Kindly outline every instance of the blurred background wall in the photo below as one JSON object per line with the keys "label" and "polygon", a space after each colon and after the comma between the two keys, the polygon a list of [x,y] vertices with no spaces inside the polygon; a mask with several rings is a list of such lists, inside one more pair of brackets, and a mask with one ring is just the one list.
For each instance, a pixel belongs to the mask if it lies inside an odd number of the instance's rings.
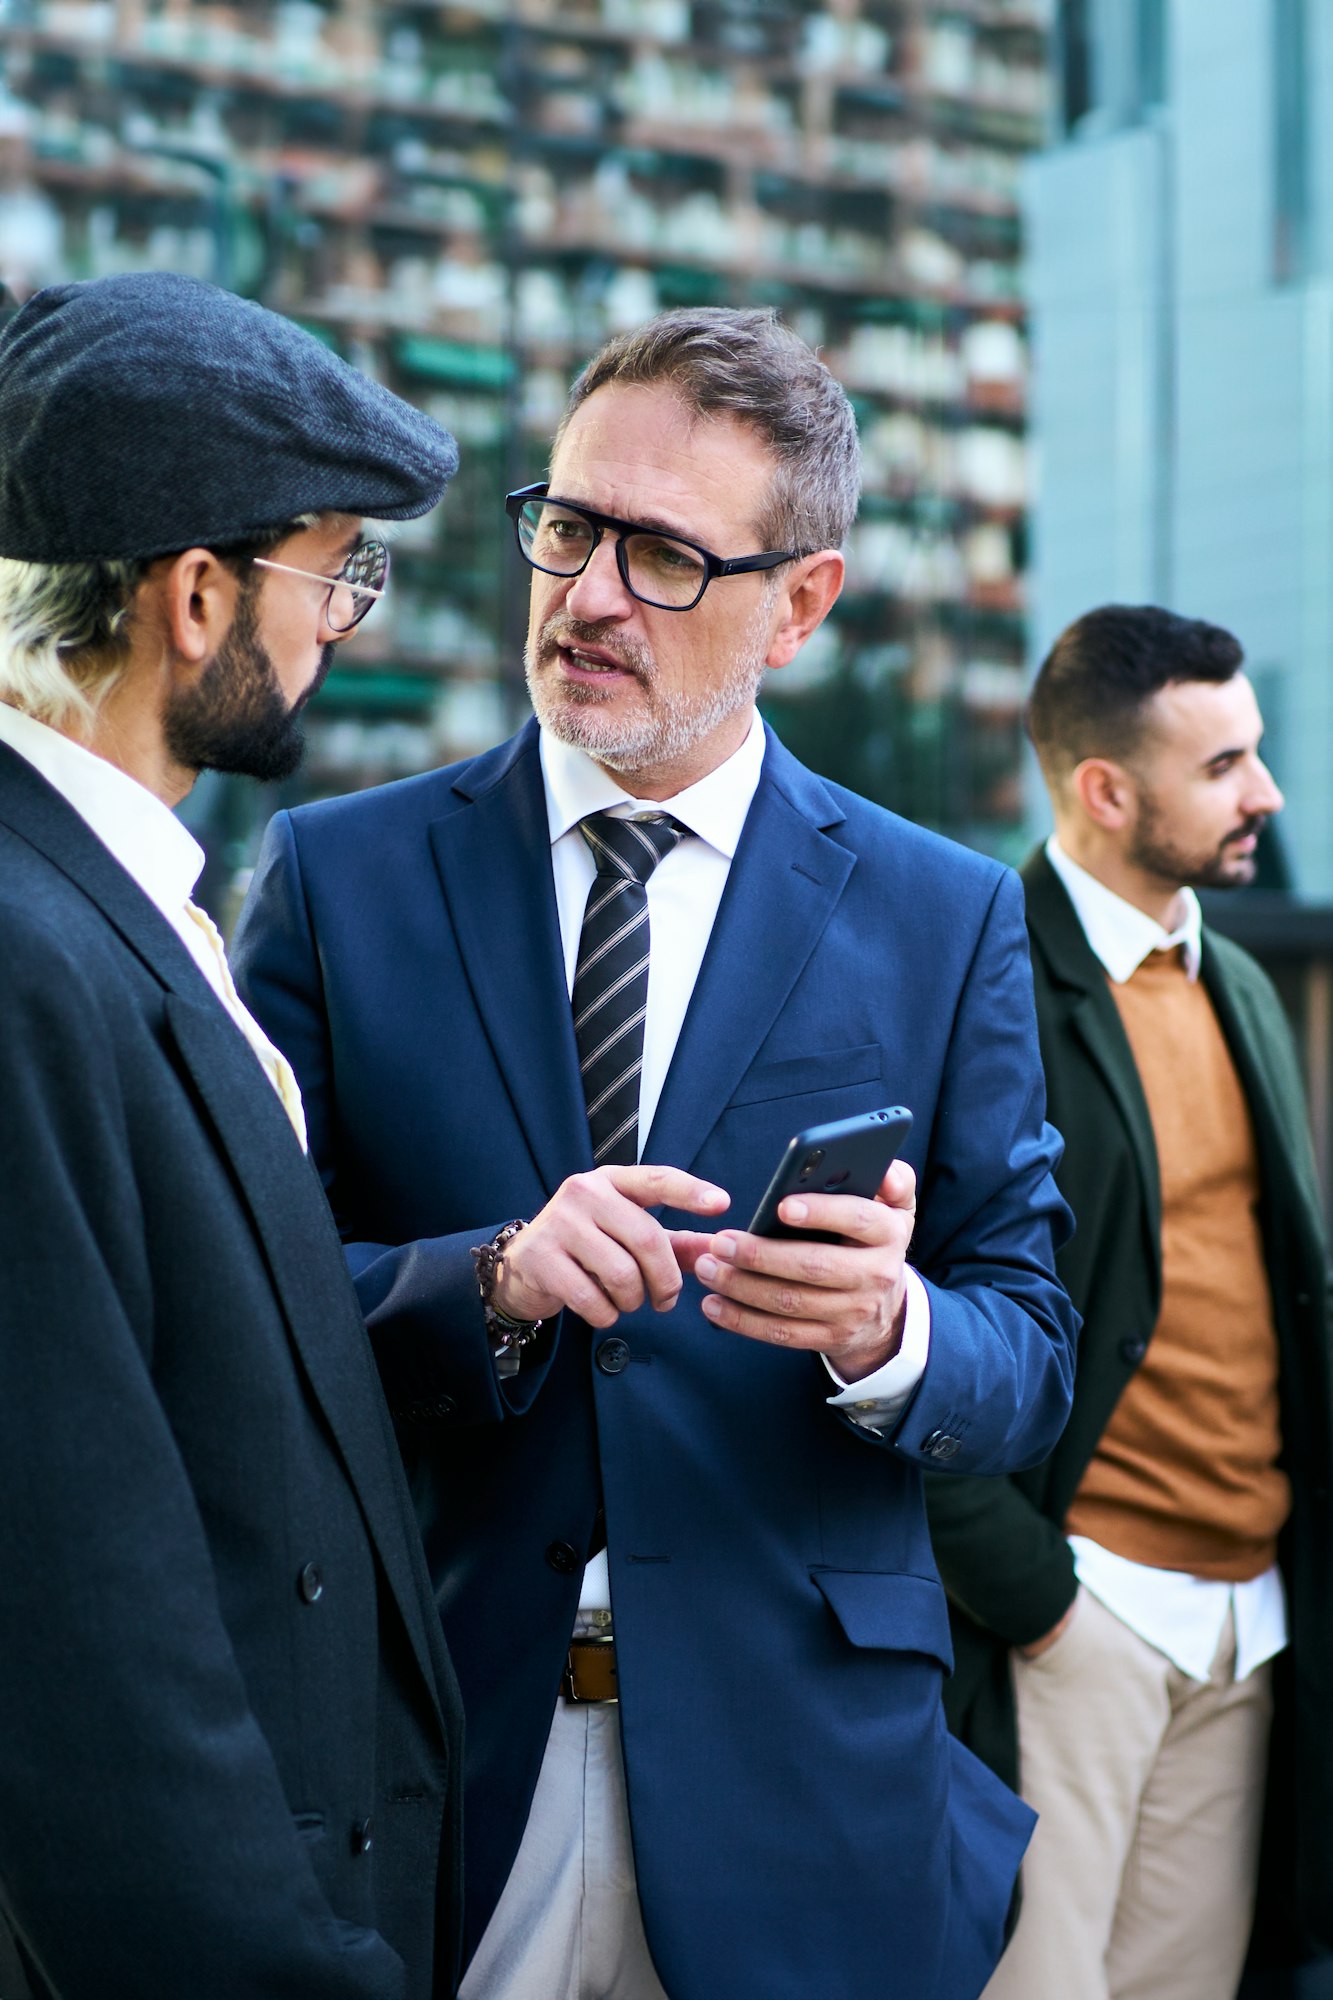
{"label": "blurred background wall", "polygon": [[1153,600],[1230,625],[1245,645],[1289,808],[1265,845],[1261,884],[1210,912],[1270,965],[1297,1026],[1321,1163],[1333,1158],[1333,794],[1324,772],[1333,725],[1333,120],[1333,0],[508,0],[0,0],[0,276],[19,299],[50,280],[156,265],[214,279],[291,315],[457,432],[464,469],[435,515],[395,530],[393,589],[340,660],[311,716],[307,767],[279,792],[204,776],[184,810],[211,854],[203,894],[226,921],[274,805],[417,771],[499,740],[524,712],[521,665],[526,585],[499,502],[506,489],[540,476],[569,379],[605,336],[678,302],[772,303],[821,350],[854,397],[864,441],[867,491],[836,616],[765,693],[764,708],[791,746],[821,770],[930,825],[1014,861],[1048,823],[1019,723],[1026,678],[1066,620],[1107,599]]}
{"label": "blurred background wall", "polygon": [[[1259,953],[1277,980],[1299,1034],[1325,1185],[1333,1149],[1333,924],[1333,790],[1328,771],[1333,725],[1333,138],[1333,6],[1310,0],[1061,0],[1051,25],[1051,140],[1025,169],[1026,287],[1034,333],[1033,435],[1040,467],[1034,504],[1029,658],[1035,663],[1067,621],[1098,601],[1156,602],[1224,624],[1241,638],[1268,728],[1265,752],[1287,796],[1287,809],[1265,836],[1257,891],[1209,899],[1209,917]],[[1029,767],[1028,795],[1033,833],[1047,825],[1044,799]]]}
{"label": "blurred background wall", "polygon": [[[499,503],[505,489],[539,476],[570,377],[606,335],[678,302],[774,303],[822,351],[854,395],[865,443],[867,499],[849,548],[849,587],[831,624],[772,688],[769,710],[791,744],[823,770],[934,825],[1013,858],[1025,842],[1019,723],[1026,645],[1027,361],[1018,182],[1023,157],[1046,137],[1050,98],[1050,0],[574,0],[463,4],[354,0],[189,5],[180,0],[5,0],[0,9],[0,272],[19,295],[48,280],[153,264],[211,277],[291,314],[456,430],[465,467],[437,517],[396,534],[393,593],[341,660],[314,713],[303,790],[342,790],[467,753],[499,738],[520,714],[524,582]],[[194,805],[231,869],[243,866],[272,801],[211,783]]]}

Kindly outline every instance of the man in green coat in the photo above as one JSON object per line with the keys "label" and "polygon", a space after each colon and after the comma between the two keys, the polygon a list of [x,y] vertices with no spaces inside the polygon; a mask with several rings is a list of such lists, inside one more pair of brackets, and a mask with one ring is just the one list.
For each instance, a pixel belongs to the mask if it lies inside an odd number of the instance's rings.
{"label": "man in green coat", "polygon": [[1023,1872],[1022,1913],[985,2000],[1229,2000],[1240,1979],[1258,1898],[1262,1930],[1298,1953],[1333,1944],[1333,1413],[1324,1237],[1298,1067],[1280,1002],[1263,972],[1242,950],[1203,927],[1192,885],[1238,886],[1253,879],[1256,835],[1283,800],[1258,753],[1263,724],[1234,639],[1216,627],[1153,608],[1108,607],[1086,614],[1058,638],[1033,687],[1027,722],[1053,802],[1056,834],[1025,868],[1037,1009],[1052,1120],[1067,1138],[1059,1183],[1079,1225],[1058,1269],[1084,1321],[1072,1418],[1045,1464],[1006,1480],[932,1479],[932,1538],[951,1602],[957,1669],[949,1691],[950,1726],[1042,1814]]}

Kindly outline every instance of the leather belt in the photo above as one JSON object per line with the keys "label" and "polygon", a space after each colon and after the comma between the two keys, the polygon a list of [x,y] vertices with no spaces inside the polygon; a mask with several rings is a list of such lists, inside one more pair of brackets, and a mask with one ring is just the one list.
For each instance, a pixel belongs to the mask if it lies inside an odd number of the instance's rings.
{"label": "leather belt", "polygon": [[619,1698],[614,1640],[610,1635],[577,1637],[571,1641],[561,1683],[561,1693],[565,1700],[578,1703],[598,1703],[617,1702]]}

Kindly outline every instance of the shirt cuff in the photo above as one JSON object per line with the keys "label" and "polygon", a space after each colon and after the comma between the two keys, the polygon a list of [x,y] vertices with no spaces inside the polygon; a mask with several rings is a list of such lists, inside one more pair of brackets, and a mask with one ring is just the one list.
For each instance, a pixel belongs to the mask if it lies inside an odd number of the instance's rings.
{"label": "shirt cuff", "polygon": [[839,1385],[839,1392],[827,1399],[829,1406],[845,1414],[852,1423],[876,1435],[883,1435],[898,1421],[920,1382],[928,1359],[931,1322],[929,1295],[919,1275],[909,1266],[905,1268],[905,1313],[902,1339],[897,1353],[871,1375],[847,1385],[826,1354],[821,1357],[832,1381]]}

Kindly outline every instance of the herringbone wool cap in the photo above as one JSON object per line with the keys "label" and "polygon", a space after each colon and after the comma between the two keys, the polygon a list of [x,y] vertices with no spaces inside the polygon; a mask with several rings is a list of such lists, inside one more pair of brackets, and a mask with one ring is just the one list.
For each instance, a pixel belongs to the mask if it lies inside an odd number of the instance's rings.
{"label": "herringbone wool cap", "polygon": [[338,358],[317,339],[279,315],[210,285],[169,273],[149,272],[53,286],[34,295],[0,332],[0,555],[43,563],[147,557],[195,546],[221,545],[264,533],[305,512],[337,512],[377,518],[417,517],[436,502],[459,463],[455,440],[433,420]]}

